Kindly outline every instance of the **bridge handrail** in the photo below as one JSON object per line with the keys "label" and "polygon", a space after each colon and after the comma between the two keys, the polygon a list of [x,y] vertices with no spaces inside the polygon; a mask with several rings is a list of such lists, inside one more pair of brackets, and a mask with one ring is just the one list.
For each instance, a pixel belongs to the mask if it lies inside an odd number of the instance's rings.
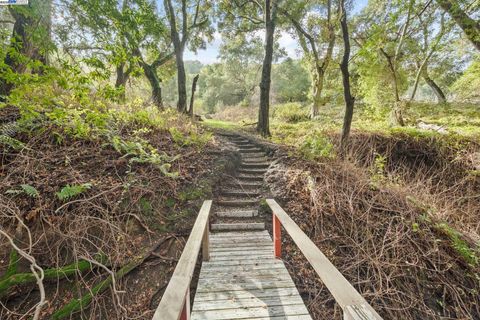
{"label": "bridge handrail", "polygon": [[343,311],[345,320],[377,320],[382,319],[378,314],[330,261],[313,242],[288,215],[274,199],[266,199],[267,203],[273,211],[273,223],[274,253],[277,258],[281,258],[281,238],[280,223],[296,244],[332,295]]}
{"label": "bridge handrail", "polygon": [[190,286],[201,245],[203,258],[204,262],[209,260],[209,248],[208,243],[209,239],[209,218],[212,201],[207,199],[203,204],[198,215],[187,242],[168,285],[154,314],[152,320],[169,320],[188,319],[190,314]]}

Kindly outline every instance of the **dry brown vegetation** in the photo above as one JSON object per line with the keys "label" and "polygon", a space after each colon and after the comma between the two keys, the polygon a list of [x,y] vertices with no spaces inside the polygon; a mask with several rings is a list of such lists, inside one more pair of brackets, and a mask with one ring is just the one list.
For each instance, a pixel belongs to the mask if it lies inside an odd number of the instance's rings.
{"label": "dry brown vegetation", "polygon": [[[168,172],[178,172],[178,177],[167,175],[151,163],[129,163],[130,156],[121,155],[102,139],[84,140],[56,134],[62,129],[52,126],[31,134],[20,134],[15,137],[26,145],[20,152],[6,147],[1,148],[0,183],[0,223],[4,232],[44,271],[61,268],[73,263],[89,262],[83,271],[64,274],[44,279],[42,286],[46,295],[40,318],[45,318],[81,296],[85,296],[98,284],[116,272],[112,289],[96,295],[91,303],[81,307],[74,317],[97,319],[150,318],[180,254],[201,200],[184,191],[195,189],[198,196],[208,194],[215,178],[211,170],[215,159],[208,153],[195,146],[177,146],[168,130],[154,130],[143,136],[155,148],[175,157]],[[18,319],[24,314],[32,315],[36,304],[41,300],[42,288],[33,281],[1,288],[0,319]],[[5,279],[9,262],[18,260],[8,258],[13,249],[6,238],[2,237],[0,263],[0,282]],[[77,196],[61,200],[57,194],[66,185],[77,185],[89,184],[85,190]],[[14,273],[30,273],[30,260],[20,257]],[[21,185],[33,186],[37,192],[30,195],[22,191]],[[127,135],[133,128],[125,127],[123,134]],[[208,147],[212,151],[218,147],[210,142]],[[119,271],[128,273],[127,277],[121,278]]]}
{"label": "dry brown vegetation", "polygon": [[[285,209],[342,273],[385,319],[480,319],[480,274],[478,240],[478,218],[480,185],[478,176],[471,176],[468,171],[474,165],[465,154],[458,155],[455,148],[449,149],[440,148],[438,141],[421,139],[394,139],[390,137],[359,135],[352,137],[350,161],[326,160],[315,162],[284,156],[268,174],[267,180],[273,187],[273,194],[283,201]],[[341,319],[341,313],[333,298],[292,242],[288,239],[285,254],[292,275],[315,319]],[[469,143],[465,151],[474,151],[477,145]]]}

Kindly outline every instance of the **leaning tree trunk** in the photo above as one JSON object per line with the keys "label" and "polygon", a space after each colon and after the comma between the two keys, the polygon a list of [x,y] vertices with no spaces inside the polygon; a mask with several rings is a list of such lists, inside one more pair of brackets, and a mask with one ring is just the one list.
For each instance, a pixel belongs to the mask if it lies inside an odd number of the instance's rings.
{"label": "leaning tree trunk", "polygon": [[264,137],[270,135],[269,124],[270,91],[271,81],[271,74],[273,55],[274,37],[276,17],[278,4],[280,0],[274,0],[273,6],[271,6],[271,0],[265,0],[265,24],[266,28],[265,43],[265,55],[262,68],[262,73],[260,87],[260,105],[258,118],[257,131]]}
{"label": "leaning tree trunk", "polygon": [[467,37],[478,50],[480,50],[480,24],[477,20],[473,19],[464,12],[457,1],[447,0],[437,0],[438,4],[441,6],[444,11],[448,13],[454,19],[456,23],[464,32]]}
{"label": "leaning tree trunk", "polygon": [[189,114],[192,118],[193,117],[194,111],[194,97],[196,89],[198,78],[199,80],[199,74],[197,74],[193,79],[191,93],[190,101]]}
{"label": "leaning tree trunk", "polygon": [[142,65],[145,75],[149,82],[151,87],[152,93],[152,100],[155,105],[161,110],[163,110],[162,92],[161,89],[160,85],[160,81],[156,72],[155,68],[145,63],[142,64]]}
{"label": "leaning tree trunk", "polygon": [[353,115],[355,98],[352,96],[350,86],[349,62],[350,52],[350,46],[346,13],[345,10],[344,0],[341,0],[341,21],[340,19],[341,26],[344,45],[344,52],[342,61],[340,67],[342,73],[342,77],[344,90],[344,94],[345,106],[346,106],[341,139],[341,147],[342,153],[345,151],[346,145],[349,137]]}
{"label": "leaning tree trunk", "polygon": [[446,103],[446,97],[444,93],[440,87],[435,83],[433,79],[430,78],[427,72],[423,72],[423,77],[426,82],[430,87],[433,91],[437,98],[437,102],[440,103]]}

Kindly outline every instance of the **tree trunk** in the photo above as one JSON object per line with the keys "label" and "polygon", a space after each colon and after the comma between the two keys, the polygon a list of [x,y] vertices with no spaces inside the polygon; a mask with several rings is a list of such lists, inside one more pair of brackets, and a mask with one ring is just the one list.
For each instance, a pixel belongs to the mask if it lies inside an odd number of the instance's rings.
{"label": "tree trunk", "polygon": [[122,92],[120,96],[120,101],[124,102],[126,98],[125,94],[126,84],[128,80],[129,76],[129,74],[124,70],[125,66],[125,63],[122,63],[116,67],[116,75],[117,75],[115,84],[115,88],[119,89],[120,88],[122,87]]}
{"label": "tree trunk", "polygon": [[142,66],[145,74],[151,86],[152,92],[152,100],[155,105],[161,110],[163,110],[162,91],[161,93],[160,81],[156,72],[155,68],[143,62]]}
{"label": "tree trunk", "polygon": [[194,111],[194,97],[196,89],[197,82],[199,78],[199,74],[198,74],[193,78],[192,87],[190,101],[189,114],[192,118],[193,117]]}
{"label": "tree trunk", "polygon": [[276,17],[278,5],[281,0],[273,0],[273,6],[270,0],[265,0],[265,25],[266,29],[265,40],[265,55],[262,68],[262,73],[260,87],[260,105],[258,119],[257,130],[263,137],[270,136],[269,123],[269,111],[271,78],[271,74],[273,55],[274,37]]}
{"label": "tree trunk", "polygon": [[324,74],[323,70],[319,70],[315,76],[314,87],[313,106],[312,104],[311,117],[313,118],[318,116],[319,115],[319,111],[322,104],[322,99],[321,95],[323,90]]}
{"label": "tree trunk", "polygon": [[178,95],[177,110],[183,113],[187,113],[187,103],[186,80],[186,76],[184,63],[183,56],[183,49],[178,52],[175,48],[176,53],[175,54],[176,57],[177,75]]}
{"label": "tree trunk", "polygon": [[454,19],[456,23],[464,32],[467,37],[478,50],[480,50],[480,24],[477,20],[473,19],[466,14],[461,8],[458,1],[446,0],[437,0],[438,4],[442,7],[442,9],[450,15]]}
{"label": "tree trunk", "polygon": [[427,84],[430,86],[437,98],[437,102],[440,103],[446,103],[446,97],[444,93],[439,86],[435,83],[433,79],[431,79],[426,71],[422,73],[422,75]]}
{"label": "tree trunk", "polygon": [[344,0],[340,0],[341,6],[341,21],[340,19],[341,26],[344,45],[344,52],[342,60],[340,67],[342,73],[342,77],[344,90],[344,94],[345,106],[346,106],[341,139],[341,147],[342,153],[344,152],[347,144],[350,132],[353,115],[355,98],[352,96],[350,86],[349,62],[350,52],[350,46],[348,30],[347,19],[347,15],[345,9]]}
{"label": "tree trunk", "polygon": [[164,0],[164,5],[170,25],[170,33],[175,53],[177,72],[178,100],[177,105],[177,109],[179,112],[186,113],[187,111],[186,77],[183,56],[186,40],[188,36],[186,6],[186,2],[182,0],[182,13],[183,17],[182,26],[183,33],[181,39],[177,28],[177,24],[174,9],[171,0]]}

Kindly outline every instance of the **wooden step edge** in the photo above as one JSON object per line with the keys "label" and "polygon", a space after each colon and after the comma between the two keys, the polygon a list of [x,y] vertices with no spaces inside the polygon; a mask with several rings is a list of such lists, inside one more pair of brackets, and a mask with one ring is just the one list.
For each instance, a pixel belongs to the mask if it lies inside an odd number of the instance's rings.
{"label": "wooden step edge", "polygon": [[218,200],[220,201],[215,201],[214,204],[220,206],[234,207],[251,206],[255,206],[259,204],[259,200],[248,200],[244,201],[232,200]]}
{"label": "wooden step edge", "polygon": [[216,223],[211,225],[211,230],[214,231],[230,231],[249,230],[264,230],[265,228],[265,223]]}
{"label": "wooden step edge", "polygon": [[247,210],[243,211],[235,211],[217,212],[216,215],[217,217],[224,218],[241,218],[254,217],[258,216],[258,210]]}

